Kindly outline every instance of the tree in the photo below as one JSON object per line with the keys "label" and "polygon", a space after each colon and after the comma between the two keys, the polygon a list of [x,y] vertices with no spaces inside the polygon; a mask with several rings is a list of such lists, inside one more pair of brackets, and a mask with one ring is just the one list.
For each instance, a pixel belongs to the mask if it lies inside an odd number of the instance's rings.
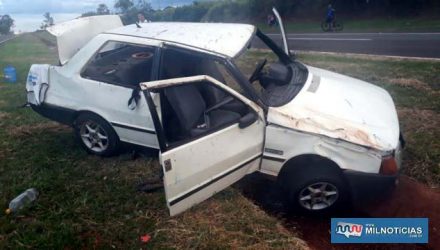
{"label": "tree", "polygon": [[43,30],[49,27],[54,25],[54,20],[52,16],[51,16],[49,12],[47,12],[43,15],[44,17],[46,19],[44,19],[42,24],[41,24],[40,28]]}
{"label": "tree", "polygon": [[138,17],[136,16],[140,13],[142,13],[146,18],[150,20],[154,13],[154,11],[151,6],[149,2],[145,0],[135,0],[137,1],[129,0],[117,0],[114,6],[122,16],[121,15],[122,20],[125,25],[130,24],[132,24],[138,21]]}
{"label": "tree", "polygon": [[106,4],[101,4],[103,3],[99,4],[97,9],[96,12],[97,15],[106,15],[110,14],[110,11]]}
{"label": "tree", "polygon": [[114,6],[116,9],[120,10],[120,13],[125,13],[129,10],[134,6],[134,4],[132,0],[117,0]]}
{"label": "tree", "polygon": [[12,25],[13,27],[14,20],[8,15],[2,15],[4,16],[0,16],[0,34],[6,34],[10,33],[11,29]]}

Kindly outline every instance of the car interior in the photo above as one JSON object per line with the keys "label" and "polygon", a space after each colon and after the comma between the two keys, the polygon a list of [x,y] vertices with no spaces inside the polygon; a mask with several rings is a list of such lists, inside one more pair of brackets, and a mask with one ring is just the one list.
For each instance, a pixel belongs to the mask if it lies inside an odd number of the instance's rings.
{"label": "car interior", "polygon": [[[238,123],[240,119],[251,111],[249,107],[225,91],[208,82],[197,82],[197,83],[168,87],[160,90],[161,98],[162,123],[168,143],[172,143],[197,137],[201,135],[210,133],[235,123]],[[162,56],[160,75],[160,79],[169,79],[181,77],[186,77],[198,75],[208,75],[225,84],[225,81],[213,59],[191,54],[175,49],[167,49]]]}
{"label": "car interior", "polygon": [[109,42],[98,52],[85,68],[81,75],[81,76],[85,78],[107,83],[137,87],[139,83],[151,80],[151,72],[154,55],[154,48],[152,47],[135,45],[117,42]]}

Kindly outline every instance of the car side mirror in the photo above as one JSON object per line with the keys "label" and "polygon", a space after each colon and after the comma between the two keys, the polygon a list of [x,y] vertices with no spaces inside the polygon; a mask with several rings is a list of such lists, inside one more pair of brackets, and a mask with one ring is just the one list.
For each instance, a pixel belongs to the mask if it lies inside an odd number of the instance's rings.
{"label": "car side mirror", "polygon": [[254,112],[250,112],[244,116],[240,118],[239,123],[239,128],[242,129],[247,127],[251,125],[258,120],[258,115]]}

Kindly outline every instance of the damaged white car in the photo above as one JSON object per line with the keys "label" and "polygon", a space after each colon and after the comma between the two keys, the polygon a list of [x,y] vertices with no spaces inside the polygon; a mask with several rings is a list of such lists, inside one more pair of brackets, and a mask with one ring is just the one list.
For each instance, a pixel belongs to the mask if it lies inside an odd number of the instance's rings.
{"label": "damaged white car", "polygon": [[[383,188],[380,184],[393,183],[399,171],[401,146],[398,117],[392,98],[385,90],[371,84],[335,73],[302,64],[289,55],[285,35],[283,49],[252,25],[208,23],[150,23],[123,26],[118,16],[100,16],[78,19],[52,27],[49,31],[57,37],[60,66],[35,65],[31,67],[27,83],[28,102],[35,111],[46,117],[73,127],[83,147],[91,153],[105,156],[115,154],[122,141],[160,150],[160,162],[163,168],[166,199],[171,215],[177,214],[221,191],[246,175],[257,171],[275,177],[284,190],[288,206],[313,213],[328,211],[339,208],[357,196],[360,190],[370,191]],[[251,49],[251,43],[260,47],[266,46],[264,53]],[[251,66],[254,73],[246,75]],[[266,58],[258,63],[255,58]]]}

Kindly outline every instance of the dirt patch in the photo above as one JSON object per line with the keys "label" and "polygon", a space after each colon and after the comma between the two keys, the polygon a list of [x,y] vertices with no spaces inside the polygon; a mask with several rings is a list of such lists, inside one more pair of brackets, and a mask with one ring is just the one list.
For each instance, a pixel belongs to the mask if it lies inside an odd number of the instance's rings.
{"label": "dirt patch", "polygon": [[399,184],[393,192],[379,202],[368,207],[366,210],[370,216],[375,217],[411,218],[410,217],[420,218],[424,217],[429,219],[429,242],[428,247],[431,249],[438,249],[440,246],[440,189],[430,188],[405,176],[401,176]]}
{"label": "dirt patch", "polygon": [[30,135],[35,133],[48,132],[46,131],[57,132],[64,132],[69,130],[69,126],[60,125],[59,123],[53,122],[49,122],[47,123],[40,123],[32,125],[25,125],[14,127],[9,129],[8,133],[10,136],[17,137],[25,136]]}
{"label": "dirt patch", "polygon": [[440,124],[440,114],[434,111],[430,110],[417,109],[405,108],[398,108],[398,114],[401,121],[403,122],[405,133],[414,133],[423,131],[428,132],[439,128]]}
{"label": "dirt patch", "polygon": [[384,81],[403,87],[411,87],[419,90],[432,91],[431,87],[427,84],[417,79],[411,78],[394,78],[392,79],[387,79]]}
{"label": "dirt patch", "polygon": [[287,215],[281,204],[282,197],[278,188],[272,181],[266,179],[260,175],[252,175],[241,181],[236,187],[241,190],[244,195],[254,201],[268,213],[282,220],[285,227],[295,232],[301,232],[301,238],[306,241],[308,246],[312,249],[346,249],[350,250],[367,249],[437,249],[440,245],[440,190],[431,188],[417,182],[405,176],[401,176],[399,185],[397,187],[367,206],[360,206],[353,209],[334,216],[335,217],[342,217],[365,218],[371,217],[386,218],[425,217],[429,218],[429,244],[351,244],[330,244],[330,217],[322,217],[316,218],[297,215]]}

